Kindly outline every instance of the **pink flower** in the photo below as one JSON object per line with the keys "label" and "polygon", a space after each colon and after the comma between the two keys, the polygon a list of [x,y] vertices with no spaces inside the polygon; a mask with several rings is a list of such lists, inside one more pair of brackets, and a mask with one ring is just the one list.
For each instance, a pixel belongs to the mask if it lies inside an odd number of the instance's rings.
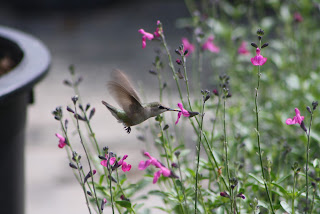
{"label": "pink flower", "polygon": [[144,31],[144,29],[140,29],[137,31],[143,35],[142,38],[142,48],[145,48],[146,46],[146,41],[147,39],[150,40],[154,39],[154,35],[150,33]]}
{"label": "pink flower", "polygon": [[303,18],[299,12],[295,12],[294,15],[294,21],[297,22],[302,22],[303,20]]}
{"label": "pink flower", "polygon": [[297,123],[301,125],[302,121],[304,120],[304,116],[302,116],[301,117],[300,112],[298,108],[295,108],[296,117],[295,115],[292,119],[290,118],[287,119],[286,122],[287,125],[292,125]]}
{"label": "pink flower", "polygon": [[123,172],[130,171],[131,167],[132,166],[124,161],[128,156],[129,155],[124,155],[122,159],[118,162],[118,166],[122,166],[122,168]]}
{"label": "pink flower", "polygon": [[162,28],[160,27],[161,23],[158,19],[157,24],[159,26],[153,34],[150,33],[145,31],[144,29],[140,29],[137,31],[143,35],[142,38],[142,48],[145,48],[146,46],[146,42],[147,38],[149,40],[154,40],[152,39],[160,37],[160,33],[162,32]]}
{"label": "pink flower", "polygon": [[260,66],[264,65],[267,60],[267,58],[266,58],[261,55],[260,54],[260,49],[258,48],[256,49],[256,53],[257,55],[255,57],[251,58],[251,61],[254,66]]}
{"label": "pink flower", "polygon": [[187,49],[188,51],[189,52],[185,55],[187,56],[193,52],[194,52],[195,48],[193,44],[191,44],[187,38],[182,38],[182,43],[184,48],[183,51],[184,53]]}
{"label": "pink flower", "polygon": [[58,147],[61,148],[62,148],[66,145],[67,145],[65,141],[65,138],[61,135],[57,133],[54,135],[57,135],[55,136],[59,138],[59,142]]}
{"label": "pink flower", "polygon": [[242,42],[238,49],[238,53],[241,55],[248,55],[250,53],[246,46],[247,46],[247,42],[243,41]]}
{"label": "pink flower", "polygon": [[[110,160],[110,164],[111,166],[114,165],[112,168],[113,169],[115,169],[121,166],[122,166],[122,171],[127,172],[125,171],[130,171],[131,169],[131,165],[125,162],[124,160],[127,159],[128,155],[124,155],[122,159],[118,162],[117,162],[115,157],[111,157]],[[108,165],[108,155],[106,154],[105,156],[106,160],[103,160],[99,163],[103,166],[107,167]]]}
{"label": "pink flower", "polygon": [[190,117],[190,113],[186,110],[184,109],[182,103],[178,103],[178,107],[182,110],[180,112],[179,110],[177,121],[174,123],[177,124],[178,123],[181,116],[182,115],[185,117]]}
{"label": "pink flower", "polygon": [[[108,154],[105,155],[106,160],[102,160],[100,163],[101,165],[107,167],[108,165],[108,161],[109,157],[108,159]],[[110,165],[112,165],[116,162],[116,158],[115,157],[111,157],[109,161]]]}
{"label": "pink flower", "polygon": [[213,53],[218,53],[220,52],[220,48],[216,46],[213,42],[214,38],[214,36],[209,36],[206,42],[202,45],[202,49],[205,50],[207,50]]}
{"label": "pink flower", "polygon": [[139,170],[143,170],[147,168],[150,164],[161,170],[156,171],[154,174],[153,184],[155,184],[161,175],[161,174],[165,177],[169,177],[171,175],[171,171],[161,164],[157,159],[153,157],[147,152],[145,152],[144,155],[150,158],[146,161],[141,161],[138,166]]}

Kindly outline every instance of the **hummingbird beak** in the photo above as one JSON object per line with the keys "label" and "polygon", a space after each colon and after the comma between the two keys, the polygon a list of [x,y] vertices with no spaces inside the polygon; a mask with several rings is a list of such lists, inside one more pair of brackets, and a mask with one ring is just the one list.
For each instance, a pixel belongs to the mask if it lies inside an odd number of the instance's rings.
{"label": "hummingbird beak", "polygon": [[180,110],[178,109],[166,108],[168,111],[176,111],[180,112]]}

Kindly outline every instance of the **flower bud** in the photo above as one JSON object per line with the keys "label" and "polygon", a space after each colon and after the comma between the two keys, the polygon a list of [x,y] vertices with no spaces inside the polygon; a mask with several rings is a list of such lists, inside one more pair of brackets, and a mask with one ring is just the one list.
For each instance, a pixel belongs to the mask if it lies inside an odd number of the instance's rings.
{"label": "flower bud", "polygon": [[78,100],[78,95],[76,95],[71,98],[74,104],[75,105]]}
{"label": "flower bud", "polygon": [[186,51],[185,49],[184,55],[185,57],[188,53],[188,48]]}
{"label": "flower bud", "polygon": [[180,155],[180,151],[176,151],[175,153],[174,151],[174,155],[178,158]]}
{"label": "flower bud", "polygon": [[103,160],[107,160],[107,158],[101,155],[97,156],[99,157],[99,159]]}
{"label": "flower bud", "polygon": [[264,31],[262,29],[258,29],[257,32],[258,37],[259,36],[263,36],[264,35]]}
{"label": "flower bud", "polygon": [[183,64],[181,63],[183,62],[179,59],[176,59],[176,63],[179,65]]}
{"label": "flower bud", "polygon": [[262,45],[261,48],[261,49],[267,47],[268,47],[268,45],[270,44],[266,43]]}
{"label": "flower bud", "polygon": [[73,163],[69,163],[69,166],[74,169],[78,169],[77,166],[76,167]]}
{"label": "flower bud", "polygon": [[70,113],[75,113],[71,107],[67,106],[67,111],[72,112]]}
{"label": "flower bud", "polygon": [[307,132],[307,128],[305,126],[304,122],[302,120],[300,127],[306,132]]}
{"label": "flower bud", "polygon": [[313,110],[317,110],[316,109],[318,105],[318,101],[314,101],[312,102]]}
{"label": "flower bud", "polygon": [[151,70],[149,70],[149,73],[155,75],[159,74],[156,72],[158,71]]}
{"label": "flower bud", "polygon": [[183,79],[184,77],[179,67],[177,74],[177,75],[179,79]]}
{"label": "flower bud", "polygon": [[92,197],[92,193],[89,191],[87,191],[87,194]]}
{"label": "flower bud", "polygon": [[309,113],[312,113],[311,109],[308,105],[306,108]]}
{"label": "flower bud", "polygon": [[175,49],[175,53],[181,56],[181,51],[180,53],[179,49]]}
{"label": "flower bud", "polygon": [[258,48],[258,45],[252,42],[251,45],[252,46],[256,48]]}
{"label": "flower bud", "polygon": [[63,83],[64,84],[68,86],[72,86],[72,83],[68,80],[64,80]]}
{"label": "flower bud", "polygon": [[107,202],[106,198],[104,198],[101,203],[101,207],[100,207],[103,212],[105,205]]}
{"label": "flower bud", "polygon": [[94,116],[96,109],[94,108],[92,108],[89,115],[89,120]]}
{"label": "flower bud", "polygon": [[166,124],[163,129],[164,132],[166,130],[170,127],[168,126],[170,125]]}
{"label": "flower bud", "polygon": [[90,108],[91,105],[88,103],[86,106],[85,112],[86,111]]}
{"label": "flower bud", "polygon": [[72,75],[74,74],[75,70],[74,64],[73,66],[72,63],[69,67],[69,70]]}
{"label": "flower bud", "polygon": [[225,191],[224,192],[220,192],[220,196],[230,198],[229,194]]}

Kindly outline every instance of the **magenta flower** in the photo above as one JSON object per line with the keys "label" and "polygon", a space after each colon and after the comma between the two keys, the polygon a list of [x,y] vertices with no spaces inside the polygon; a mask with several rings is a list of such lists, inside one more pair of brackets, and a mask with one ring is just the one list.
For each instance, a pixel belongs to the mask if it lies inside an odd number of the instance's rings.
{"label": "magenta flower", "polygon": [[300,112],[298,108],[295,108],[296,117],[295,115],[292,119],[290,118],[287,119],[286,122],[287,125],[292,125],[298,123],[300,126],[303,120],[304,120],[304,116],[302,116],[301,117]]}
{"label": "magenta flower", "polygon": [[220,52],[220,48],[216,46],[213,42],[214,38],[214,36],[209,36],[206,42],[202,45],[202,49],[205,50],[207,50],[213,53],[218,53]]}
{"label": "magenta flower", "polygon": [[252,58],[251,59],[252,64],[255,66],[260,66],[264,65],[267,60],[267,58],[266,58],[261,55],[260,54],[260,49],[258,48],[256,48],[256,56]]}
{"label": "magenta flower", "polygon": [[146,46],[146,41],[147,39],[150,40],[154,39],[154,35],[150,33],[144,31],[144,29],[140,29],[137,31],[143,35],[142,38],[142,48],[145,48]]}
{"label": "magenta flower", "polygon": [[294,21],[297,22],[302,22],[303,20],[303,18],[299,12],[295,12],[294,15]]}
{"label": "magenta flower", "polygon": [[178,107],[182,110],[180,112],[179,110],[177,121],[174,123],[177,124],[178,123],[181,116],[182,115],[185,117],[190,117],[190,115],[189,111],[185,110],[183,107],[182,103],[178,103]]}
{"label": "magenta flower", "polygon": [[55,136],[59,138],[59,142],[58,147],[61,148],[62,148],[66,145],[67,145],[65,141],[66,141],[64,137],[61,135],[57,133],[54,135],[57,135]]}
{"label": "magenta flower", "polygon": [[187,56],[193,52],[194,52],[195,48],[193,44],[191,44],[187,38],[182,38],[182,43],[184,48],[183,50],[183,54],[187,49],[188,51],[189,52],[185,55]]}
{"label": "magenta flower", "polygon": [[131,167],[132,166],[124,161],[128,156],[129,155],[124,155],[122,159],[118,162],[118,166],[122,166],[122,168],[123,172],[130,171]]}
{"label": "magenta flower", "polygon": [[150,33],[145,31],[144,29],[140,29],[137,31],[143,35],[142,38],[142,48],[145,48],[146,46],[146,42],[147,38],[149,40],[154,40],[152,39],[160,37],[160,33],[162,32],[162,28],[160,27],[161,23],[158,19],[157,24],[159,26],[153,34]]}
{"label": "magenta flower", "polygon": [[[100,163],[101,165],[107,167],[108,165],[108,161],[109,157],[108,159],[108,154],[105,155],[106,160],[102,160]],[[116,162],[116,158],[115,157],[111,157],[109,161],[110,165],[112,165]]]}
{"label": "magenta flower", "polygon": [[138,166],[139,170],[143,170],[147,168],[150,164],[161,170],[156,171],[154,174],[153,184],[155,184],[159,178],[161,174],[165,177],[169,177],[171,175],[171,171],[161,164],[157,159],[153,157],[147,152],[146,152],[143,154],[149,158],[149,160],[145,161],[141,161]]}
{"label": "magenta flower", "polygon": [[[111,157],[110,160],[110,164],[111,166],[114,165],[112,168],[113,169],[117,168],[121,166],[122,166],[122,171],[127,172],[125,171],[130,171],[131,167],[132,166],[124,161],[128,156],[129,155],[124,155],[122,159],[118,162],[117,162],[115,157]],[[105,156],[106,160],[103,160],[99,163],[103,166],[107,167],[108,161],[107,163],[108,159],[108,155],[106,154]]]}
{"label": "magenta flower", "polygon": [[248,49],[247,48],[247,42],[243,41],[242,42],[238,49],[238,53],[241,55],[248,55],[250,53]]}

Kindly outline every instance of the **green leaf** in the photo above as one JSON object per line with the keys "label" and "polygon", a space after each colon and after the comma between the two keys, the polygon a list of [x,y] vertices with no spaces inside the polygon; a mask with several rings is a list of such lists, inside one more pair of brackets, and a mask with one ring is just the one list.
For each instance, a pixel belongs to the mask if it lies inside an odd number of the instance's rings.
{"label": "green leaf", "polygon": [[131,202],[124,200],[120,201],[114,201],[122,207],[127,208],[131,208]]}
{"label": "green leaf", "polygon": [[99,184],[102,185],[104,177],[104,175],[105,174],[101,175],[99,180]]}
{"label": "green leaf", "polygon": [[293,175],[289,174],[283,177],[278,179],[276,182],[278,184],[282,183],[282,182]]}
{"label": "green leaf", "polygon": [[261,184],[264,184],[263,180],[260,178],[259,178],[251,173],[249,173],[249,176],[253,178],[258,182]]}
{"label": "green leaf", "polygon": [[287,203],[288,202],[282,201],[280,203],[282,208],[288,213],[291,214],[292,209],[291,208]]}

